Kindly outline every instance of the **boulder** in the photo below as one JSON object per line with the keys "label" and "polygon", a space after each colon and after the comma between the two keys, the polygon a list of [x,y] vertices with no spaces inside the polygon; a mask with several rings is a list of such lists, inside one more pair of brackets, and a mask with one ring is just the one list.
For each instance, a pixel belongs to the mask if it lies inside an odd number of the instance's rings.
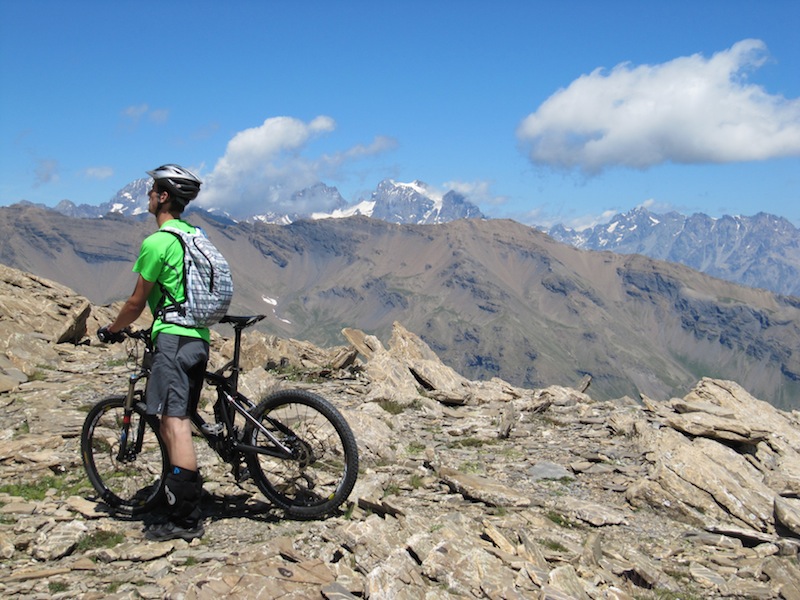
{"label": "boulder", "polygon": [[357,330],[349,328],[342,331],[343,335],[367,358],[366,374],[373,386],[370,400],[393,400],[405,406],[422,394],[445,404],[456,405],[463,405],[475,400],[475,396],[472,383],[442,362],[424,341],[404,328],[401,324],[395,321],[388,349],[384,348],[380,341]]}
{"label": "boulder", "polygon": [[792,534],[800,538],[800,499],[796,498],[783,498],[777,495],[774,500],[774,508],[775,518],[781,526]]}
{"label": "boulder", "polygon": [[640,442],[653,467],[648,480],[629,489],[629,500],[635,504],[644,502],[660,509],[681,513],[688,521],[716,525],[726,523],[750,528],[757,532],[775,533],[775,515],[780,512],[792,523],[790,504],[776,497],[780,491],[769,486],[778,481],[784,487],[797,480],[797,470],[800,463],[800,433],[792,416],[754,398],[736,383],[705,378],[683,400],[647,404],[665,428],[638,428]]}

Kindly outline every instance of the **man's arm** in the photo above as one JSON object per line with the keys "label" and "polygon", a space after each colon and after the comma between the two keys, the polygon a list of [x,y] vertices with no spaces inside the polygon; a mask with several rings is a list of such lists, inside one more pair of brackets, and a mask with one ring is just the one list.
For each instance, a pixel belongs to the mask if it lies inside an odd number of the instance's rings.
{"label": "man's arm", "polygon": [[141,314],[147,305],[147,299],[155,283],[146,280],[139,274],[135,288],[132,294],[122,307],[115,321],[106,327],[112,333],[118,332],[124,329],[136,320]]}

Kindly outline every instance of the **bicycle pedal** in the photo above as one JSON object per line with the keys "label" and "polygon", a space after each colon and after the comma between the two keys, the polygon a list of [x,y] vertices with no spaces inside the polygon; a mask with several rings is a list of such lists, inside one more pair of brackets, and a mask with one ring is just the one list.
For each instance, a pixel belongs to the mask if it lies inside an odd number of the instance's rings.
{"label": "bicycle pedal", "polygon": [[223,433],[224,429],[223,423],[203,423],[201,428],[205,434],[212,436],[217,436]]}

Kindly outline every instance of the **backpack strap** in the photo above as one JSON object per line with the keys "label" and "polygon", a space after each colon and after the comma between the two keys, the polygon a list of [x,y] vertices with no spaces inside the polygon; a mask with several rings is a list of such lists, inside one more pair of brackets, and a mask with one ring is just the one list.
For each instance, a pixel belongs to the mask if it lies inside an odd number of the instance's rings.
{"label": "backpack strap", "polygon": [[[162,294],[159,302],[154,311],[154,319],[160,319],[166,323],[165,317],[169,313],[177,313],[182,317],[186,316],[186,309],[165,287],[161,282],[157,282]],[[181,264],[182,280],[185,291],[186,285],[186,277],[185,254],[186,250],[183,239],[179,234],[169,228],[165,228],[158,231],[168,233],[178,240],[184,253],[184,257]],[[165,303],[168,299],[170,304]]]}

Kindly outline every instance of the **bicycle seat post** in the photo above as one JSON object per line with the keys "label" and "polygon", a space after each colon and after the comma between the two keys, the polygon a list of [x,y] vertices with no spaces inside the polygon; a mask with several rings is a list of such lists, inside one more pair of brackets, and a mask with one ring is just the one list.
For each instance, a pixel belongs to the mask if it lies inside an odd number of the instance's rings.
{"label": "bicycle seat post", "polygon": [[230,381],[233,392],[238,391],[238,380],[240,369],[240,356],[242,332],[243,327],[236,325],[234,327],[234,350],[232,370]]}
{"label": "bicycle seat post", "polygon": [[223,369],[231,368],[231,375],[227,379],[228,384],[235,394],[238,390],[238,379],[240,371],[240,359],[242,332],[246,327],[253,325],[265,318],[265,315],[245,316],[236,316],[226,315],[219,321],[222,323],[227,323],[232,325],[234,330],[234,349],[233,360],[227,365]]}

